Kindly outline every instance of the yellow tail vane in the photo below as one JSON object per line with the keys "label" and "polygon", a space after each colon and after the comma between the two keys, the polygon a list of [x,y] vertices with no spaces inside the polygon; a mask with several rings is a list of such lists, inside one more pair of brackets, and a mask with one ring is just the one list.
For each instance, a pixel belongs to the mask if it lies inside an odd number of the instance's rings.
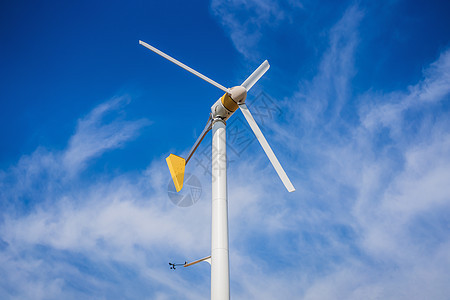
{"label": "yellow tail vane", "polygon": [[182,189],[183,185],[185,166],[186,163],[184,158],[178,156],[173,154],[170,154],[166,159],[176,190],[178,192]]}

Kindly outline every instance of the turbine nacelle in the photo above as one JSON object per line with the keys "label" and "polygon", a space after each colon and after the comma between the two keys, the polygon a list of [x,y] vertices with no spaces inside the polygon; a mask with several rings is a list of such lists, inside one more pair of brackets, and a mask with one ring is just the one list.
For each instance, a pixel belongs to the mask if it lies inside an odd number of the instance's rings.
{"label": "turbine nacelle", "polygon": [[245,104],[246,94],[247,96],[247,90],[242,86],[236,86],[231,89],[215,102],[211,108],[212,119],[219,118],[226,121],[234,112],[238,109],[239,105]]}

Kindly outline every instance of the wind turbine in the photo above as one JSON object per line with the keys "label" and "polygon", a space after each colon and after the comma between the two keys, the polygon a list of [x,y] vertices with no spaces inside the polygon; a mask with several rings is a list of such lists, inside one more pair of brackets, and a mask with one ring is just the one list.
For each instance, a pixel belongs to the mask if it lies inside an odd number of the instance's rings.
{"label": "wind turbine", "polygon": [[207,124],[188,154],[186,159],[171,153],[166,159],[177,192],[181,190],[183,186],[184,173],[185,167],[207,133],[212,130],[213,134],[212,141],[212,214],[211,256],[200,259],[191,263],[185,263],[184,266],[192,265],[201,261],[208,261],[211,265],[211,300],[229,300],[230,296],[229,287],[229,269],[227,193],[226,125],[226,120],[239,108],[244,116],[287,190],[292,193],[295,189],[258,126],[245,103],[247,93],[258,80],[263,76],[270,66],[266,59],[241,85],[227,88],[175,59],[143,41],[139,41],[140,44],[154,52],[213,85],[225,92],[212,106]]}

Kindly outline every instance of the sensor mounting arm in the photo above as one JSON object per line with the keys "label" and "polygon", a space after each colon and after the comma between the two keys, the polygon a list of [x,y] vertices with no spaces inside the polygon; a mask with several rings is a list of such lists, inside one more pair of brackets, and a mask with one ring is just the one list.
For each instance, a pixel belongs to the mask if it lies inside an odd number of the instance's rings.
{"label": "sensor mounting arm", "polygon": [[210,115],[206,125],[202,132],[191,149],[186,159],[185,165],[186,164],[187,164],[190,159],[202,141],[208,132],[211,130],[212,126],[212,121],[211,123],[212,118],[211,115]]}

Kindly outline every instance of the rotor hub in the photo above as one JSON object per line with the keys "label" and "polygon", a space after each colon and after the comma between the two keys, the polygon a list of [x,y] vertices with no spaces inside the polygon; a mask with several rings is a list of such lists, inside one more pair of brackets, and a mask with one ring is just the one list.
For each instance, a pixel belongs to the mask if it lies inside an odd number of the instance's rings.
{"label": "rotor hub", "polygon": [[245,101],[247,93],[246,89],[242,86],[236,86],[232,88],[231,88],[229,93],[231,98],[239,105],[245,103]]}

